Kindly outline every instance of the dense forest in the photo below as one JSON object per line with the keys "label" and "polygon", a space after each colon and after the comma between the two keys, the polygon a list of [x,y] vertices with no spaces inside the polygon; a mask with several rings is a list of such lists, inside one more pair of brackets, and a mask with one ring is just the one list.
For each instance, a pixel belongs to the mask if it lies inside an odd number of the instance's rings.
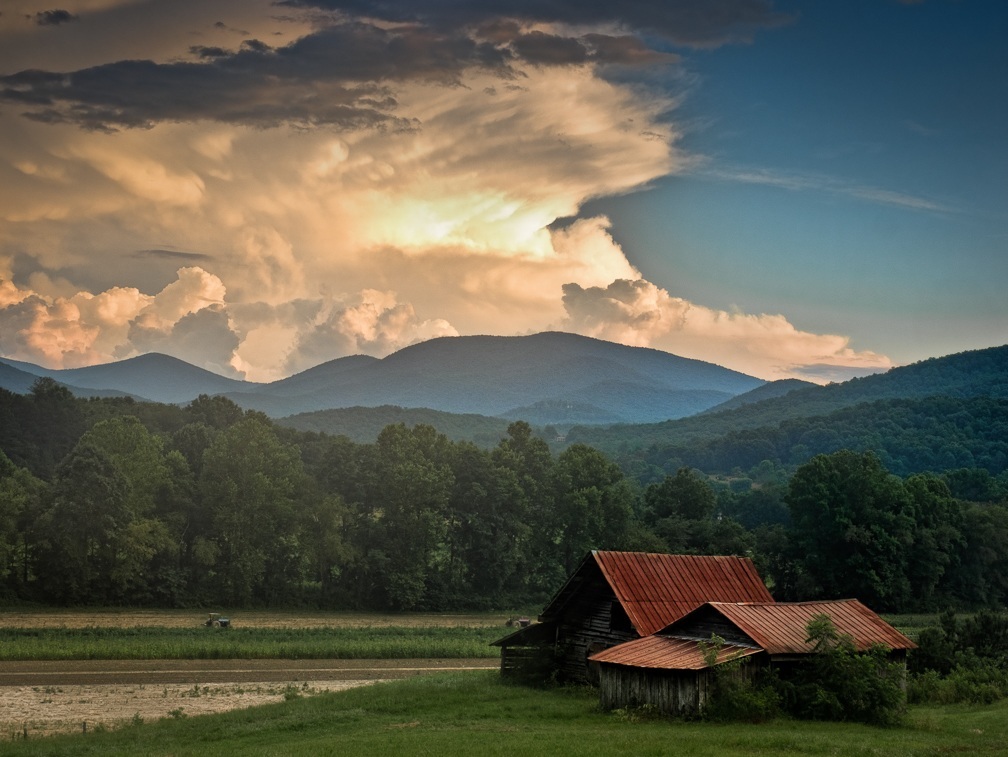
{"label": "dense forest", "polygon": [[[644,456],[651,452],[691,447],[744,431],[755,439],[772,437],[781,430],[802,432],[817,425],[830,425],[837,419],[847,418],[843,411],[848,410],[861,417],[853,425],[871,417],[872,408],[899,407],[899,401],[907,402],[918,415],[944,414],[945,408],[934,405],[937,398],[954,401],[984,398],[1008,402],[1008,349],[1007,345],[931,359],[892,369],[888,372],[825,386],[805,386],[775,397],[763,398],[764,393],[773,390],[773,386],[763,387],[701,414],[661,423],[602,427],[582,426],[570,429],[567,439],[590,445],[607,453]],[[865,436],[863,444],[870,449],[880,441],[887,442],[887,434]],[[898,425],[911,418],[896,411],[891,419]],[[984,418],[979,416],[972,431],[982,436]],[[789,449],[776,449],[776,455],[789,455]],[[961,406],[967,412],[974,412],[968,403]],[[757,398],[761,401],[745,402]]]}
{"label": "dense forest", "polygon": [[[373,443],[277,426],[260,412],[244,411],[226,398],[202,396],[185,407],[112,399],[79,399],[44,377],[24,396],[0,390],[0,599],[7,602],[181,606],[300,606],[396,610],[530,607],[547,600],[590,548],[752,555],[778,600],[857,596],[877,610],[1002,607],[1008,602],[1008,479],[984,458],[937,457],[947,470],[893,474],[891,453],[812,446],[811,439],[780,438],[745,470],[708,478],[687,455],[715,454],[705,446],[653,463],[663,474],[643,483],[592,447],[573,443],[555,454],[526,422],[514,422],[490,449],[451,439],[427,425],[389,424]],[[996,400],[940,400],[969,406],[944,409],[951,427],[934,430],[944,440],[953,428],[991,437],[989,457],[1005,454],[985,427],[1004,429],[1005,407]],[[785,466],[781,452],[802,444],[817,455],[796,467]],[[879,403],[873,416],[915,414],[914,402]],[[828,427],[842,441],[846,432],[839,420]]]}
{"label": "dense forest", "polygon": [[711,474],[747,470],[766,460],[791,469],[808,461],[812,456],[846,449],[876,452],[889,471],[903,476],[925,472],[940,472],[960,468],[979,468],[995,475],[1008,468],[1008,399],[983,397],[957,398],[940,396],[923,399],[882,400],[840,409],[824,416],[790,419],[773,426],[729,431],[715,438],[675,444],[655,444],[645,450],[619,447],[609,455],[642,482],[655,480],[686,465]]}

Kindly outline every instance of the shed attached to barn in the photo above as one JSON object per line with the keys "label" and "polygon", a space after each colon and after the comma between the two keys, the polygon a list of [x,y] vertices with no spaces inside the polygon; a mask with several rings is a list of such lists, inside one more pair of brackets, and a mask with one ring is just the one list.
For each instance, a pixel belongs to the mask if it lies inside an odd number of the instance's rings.
{"label": "shed attached to barn", "polygon": [[[882,645],[890,650],[890,659],[905,663],[906,650],[916,647],[914,643],[857,600],[842,600],[787,603],[741,603],[707,602],[652,636],[630,641],[591,655],[590,661],[599,666],[600,704],[605,709],[649,705],[673,714],[693,714],[703,709],[711,692],[714,667],[732,659],[744,658],[748,665],[768,665],[780,667],[800,662],[816,651],[808,639],[808,623],[819,615],[829,616],[839,634],[851,637],[857,651],[865,651],[874,645]],[[713,666],[705,657],[702,645],[715,634],[725,641]]]}
{"label": "shed attached to barn", "polygon": [[539,622],[495,642],[501,649],[501,670],[503,675],[517,675],[523,671],[553,669],[562,680],[598,682],[598,665],[589,663],[589,656],[618,644],[652,635],[709,601],[773,603],[772,598],[750,559],[731,556],[701,556],[627,552],[595,551],[589,553],[539,616]]}

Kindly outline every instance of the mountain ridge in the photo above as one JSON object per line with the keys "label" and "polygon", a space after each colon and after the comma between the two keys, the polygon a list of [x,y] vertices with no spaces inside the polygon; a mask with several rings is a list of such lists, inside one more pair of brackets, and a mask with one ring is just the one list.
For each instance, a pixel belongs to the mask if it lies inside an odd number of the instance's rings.
{"label": "mountain ridge", "polygon": [[723,367],[649,348],[633,347],[563,332],[547,332],[517,337],[484,336],[442,337],[411,345],[380,359],[361,355],[339,358],[271,383],[255,383],[221,376],[174,358],[154,353],[100,366],[59,370],[37,369],[83,394],[110,389],[153,401],[182,404],[202,394],[223,395],[243,407],[279,417],[335,408],[391,406],[426,408],[445,412],[497,416],[544,401],[598,406],[598,422],[645,422],[693,414],[764,384],[763,380]]}
{"label": "mountain ridge", "polygon": [[[791,419],[824,416],[838,410],[870,402],[901,399],[922,399],[935,396],[1008,398],[1008,344],[979,350],[969,350],[893,368],[887,372],[823,386],[813,385],[796,388],[781,395],[727,409],[715,407],[708,412],[652,424],[639,424],[632,429],[634,445],[640,448],[656,445],[690,444],[732,432],[781,424]],[[627,444],[627,429],[618,427],[598,428],[586,426],[571,429],[570,437],[606,451]]]}

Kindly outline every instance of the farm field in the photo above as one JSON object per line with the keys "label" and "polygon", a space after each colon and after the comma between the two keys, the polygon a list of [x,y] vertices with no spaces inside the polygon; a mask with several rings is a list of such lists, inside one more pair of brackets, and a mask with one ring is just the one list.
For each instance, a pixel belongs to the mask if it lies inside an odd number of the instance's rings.
{"label": "farm field", "polygon": [[0,611],[0,740],[57,733],[80,732],[85,728],[117,728],[138,718],[145,720],[219,712],[276,702],[293,695],[306,696],[434,671],[496,668],[498,652],[488,642],[507,633],[506,616],[495,614],[472,615],[243,612],[231,615],[234,625],[232,629],[211,629],[200,626],[205,615],[191,611],[121,610]]}
{"label": "farm field", "polygon": [[[509,632],[504,614],[440,615],[388,615],[337,613],[234,613],[232,630],[201,628],[202,614],[191,611],[116,610],[0,611],[0,742],[32,740],[43,735],[81,733],[87,727],[90,739],[96,729],[133,731],[132,725],[144,722],[143,732],[159,723],[271,704],[302,706],[286,700],[310,698],[375,683],[439,672],[456,676],[463,685],[497,667],[498,649],[487,644]],[[890,620],[916,630],[929,622],[927,616],[894,617]],[[491,673],[491,681],[482,684],[513,694],[514,687],[502,686]],[[590,692],[584,704],[589,712],[595,709]],[[437,654],[411,653],[411,649],[440,650]],[[285,649],[289,654],[263,655]]]}

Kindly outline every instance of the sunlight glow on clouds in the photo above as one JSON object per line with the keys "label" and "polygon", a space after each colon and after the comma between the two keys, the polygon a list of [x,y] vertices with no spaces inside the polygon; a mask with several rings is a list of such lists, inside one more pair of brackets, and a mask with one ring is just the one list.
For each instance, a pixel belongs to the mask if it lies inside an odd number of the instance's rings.
{"label": "sunlight glow on clouds", "polygon": [[[198,27],[206,45],[178,36],[176,57],[161,63],[113,60],[84,72],[0,71],[0,125],[10,137],[0,148],[0,186],[0,353],[54,367],[80,366],[158,350],[229,375],[269,381],[343,355],[382,355],[431,337],[481,333],[516,334],[561,328],[630,344],[656,347],[770,378],[808,373],[815,366],[868,369],[889,367],[886,357],[852,351],[843,337],[802,333],[782,316],[725,313],[688,302],[645,280],[610,236],[608,218],[576,218],[586,200],[633,191],[690,166],[691,158],[678,151],[673,98],[607,75],[608,66],[674,65],[677,58],[625,33],[614,10],[570,26],[578,8],[561,3],[525,22],[494,20],[479,10],[459,28],[393,23],[413,11],[389,2],[384,25],[351,24],[344,15],[254,21],[264,41],[211,47],[221,24]],[[652,32],[665,36],[679,22],[684,44],[709,45],[746,36],[759,26],[781,22],[760,3],[721,0],[727,24],[692,28],[672,10]],[[77,4],[81,19],[60,29],[89,24],[88,4]]]}
{"label": "sunlight glow on clouds", "polygon": [[564,286],[564,301],[570,320],[565,324],[571,331],[631,345],[655,347],[686,357],[700,359],[766,378],[781,378],[800,374],[808,380],[822,380],[888,369],[893,365],[885,356],[869,352],[856,352],[849,347],[849,340],[842,336],[813,334],[799,331],[781,315],[749,314],[710,309],[673,296],[648,281],[638,280],[616,280],[607,287],[584,288],[574,283]]}

